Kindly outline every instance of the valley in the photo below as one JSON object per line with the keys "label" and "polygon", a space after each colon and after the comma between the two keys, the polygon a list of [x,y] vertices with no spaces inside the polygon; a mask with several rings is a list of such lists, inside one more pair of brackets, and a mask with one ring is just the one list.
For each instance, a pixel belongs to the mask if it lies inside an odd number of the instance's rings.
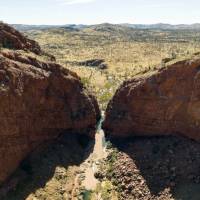
{"label": "valley", "polygon": [[0,112],[2,120],[0,126],[4,131],[0,133],[1,140],[0,153],[4,165],[1,166],[2,182],[0,190],[0,199],[5,200],[199,200],[200,192],[200,161],[199,126],[200,122],[199,113],[199,90],[200,86],[199,77],[200,55],[200,31],[197,24],[195,27],[161,25],[151,26],[132,26],[125,24],[101,24],[89,26],[33,26],[13,25],[22,31],[24,36],[15,30],[0,23],[0,59],[0,95],[2,99]]}
{"label": "valley", "polygon": [[[46,52],[55,56],[58,62],[67,68],[75,72],[82,78],[82,82],[94,92],[99,102],[101,108],[105,110],[108,102],[112,97],[119,86],[123,81],[131,78],[137,75],[142,75],[153,70],[176,62],[183,59],[190,58],[194,53],[198,53],[200,48],[200,33],[198,29],[169,30],[155,29],[146,29],[148,30],[130,28],[125,26],[108,24],[101,24],[79,29],[73,29],[58,28],[39,30],[30,30],[23,32],[29,37],[37,41]],[[101,68],[89,66],[89,67],[77,65],[77,62],[83,62],[91,59],[103,59],[105,64],[107,65],[106,69],[101,70]]]}

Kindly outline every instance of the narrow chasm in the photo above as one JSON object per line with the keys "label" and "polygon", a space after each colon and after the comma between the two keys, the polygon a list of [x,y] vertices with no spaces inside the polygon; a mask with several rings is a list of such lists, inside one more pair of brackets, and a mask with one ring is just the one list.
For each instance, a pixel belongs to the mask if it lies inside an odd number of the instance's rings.
{"label": "narrow chasm", "polygon": [[[99,184],[101,184],[96,175],[102,162],[104,162],[106,157],[107,157],[106,142],[104,132],[102,128],[102,123],[104,119],[104,112],[101,113],[101,118],[98,123],[97,126],[97,131],[96,131],[94,144],[91,142],[88,147],[88,148],[85,153],[85,157],[83,162],[80,165],[79,172],[76,177],[74,181],[74,187],[72,193],[72,197],[75,198],[79,196],[80,196],[84,199],[87,197],[84,197],[90,194],[90,195],[95,191]],[[94,196],[97,194],[93,194]]]}

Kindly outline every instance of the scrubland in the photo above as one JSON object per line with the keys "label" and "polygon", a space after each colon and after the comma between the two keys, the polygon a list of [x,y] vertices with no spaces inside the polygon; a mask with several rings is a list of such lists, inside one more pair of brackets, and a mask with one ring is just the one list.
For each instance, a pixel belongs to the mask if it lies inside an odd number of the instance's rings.
{"label": "scrubland", "polygon": [[[43,49],[49,53],[54,55],[59,63],[77,73],[81,77],[84,84],[91,88],[97,97],[102,109],[105,109],[107,104],[120,84],[125,80],[134,77],[135,75],[142,74],[166,65],[175,61],[186,58],[200,51],[200,32],[196,30],[136,30],[131,28],[113,25],[102,24],[79,30],[75,29],[67,29],[63,28],[59,29],[34,30],[25,32],[26,35],[39,42]],[[99,69],[97,65],[96,67],[80,66],[75,63],[85,61],[92,59],[104,59],[108,69]]]}

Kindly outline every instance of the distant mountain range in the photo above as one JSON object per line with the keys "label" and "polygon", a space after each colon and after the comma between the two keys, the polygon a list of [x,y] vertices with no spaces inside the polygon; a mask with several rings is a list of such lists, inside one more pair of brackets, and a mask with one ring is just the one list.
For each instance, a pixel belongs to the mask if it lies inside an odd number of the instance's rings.
{"label": "distant mountain range", "polygon": [[115,26],[116,27],[118,26],[122,27],[126,27],[136,29],[150,29],[169,30],[182,30],[186,29],[193,30],[200,30],[200,23],[190,24],[182,24],[174,25],[161,23],[155,24],[131,24],[127,23],[121,24],[115,24],[103,23],[105,24],[87,25],[81,24],[75,25],[77,24],[56,25],[32,25],[16,24],[12,24],[13,27],[21,31],[36,30],[48,29],[57,28],[63,28],[71,30],[75,30],[73,29],[80,30],[86,28],[90,28],[95,27],[95,29],[106,27],[106,28]]}
{"label": "distant mountain range", "polygon": [[18,30],[22,31],[35,30],[53,29],[58,28],[74,29],[82,29],[90,26],[86,25],[81,25],[83,24],[78,25],[74,24],[58,25],[32,25],[16,24],[11,24],[11,26],[12,26]]}
{"label": "distant mountain range", "polygon": [[149,25],[143,24],[121,24],[121,25],[130,27],[138,29],[156,29],[169,30],[186,29],[200,29],[200,23],[190,24],[181,24],[175,25],[160,23],[156,24],[147,24]]}

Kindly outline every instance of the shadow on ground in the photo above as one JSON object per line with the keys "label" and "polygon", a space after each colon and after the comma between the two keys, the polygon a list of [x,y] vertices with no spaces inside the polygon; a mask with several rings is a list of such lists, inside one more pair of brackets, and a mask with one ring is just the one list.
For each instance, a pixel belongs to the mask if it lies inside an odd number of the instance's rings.
{"label": "shadow on ground", "polygon": [[23,200],[28,198],[30,194],[37,193],[37,199],[53,199],[58,200],[62,199],[65,192],[67,182],[72,181],[72,174],[68,173],[70,171],[69,168],[75,166],[79,166],[87,156],[86,154],[89,155],[92,150],[94,145],[94,141],[85,136],[76,135],[70,134],[65,135],[67,136],[62,136],[56,141],[49,144],[45,144],[40,147],[25,160],[22,163],[20,167],[11,178],[8,183],[4,185],[1,189],[1,193],[13,183],[18,182],[17,186],[12,190],[8,192],[6,196],[0,198],[2,200]]}
{"label": "shadow on ground", "polygon": [[[185,138],[179,137],[154,137],[152,138],[135,138],[123,140],[121,139],[113,141],[114,145],[118,148],[121,153],[121,158],[124,153],[125,155],[125,162],[123,162],[123,158],[116,161],[116,165],[124,165],[129,170],[131,169],[131,165],[135,166],[145,181],[146,186],[141,186],[148,188],[151,198],[144,198],[147,199],[170,199],[168,198],[170,195],[173,199],[180,200],[200,200],[200,144],[194,141]],[[160,194],[167,188],[170,194],[165,198],[159,198]],[[130,172],[129,175],[125,181],[130,181]],[[134,169],[131,173],[135,174]],[[132,179],[132,183],[136,180]]]}

